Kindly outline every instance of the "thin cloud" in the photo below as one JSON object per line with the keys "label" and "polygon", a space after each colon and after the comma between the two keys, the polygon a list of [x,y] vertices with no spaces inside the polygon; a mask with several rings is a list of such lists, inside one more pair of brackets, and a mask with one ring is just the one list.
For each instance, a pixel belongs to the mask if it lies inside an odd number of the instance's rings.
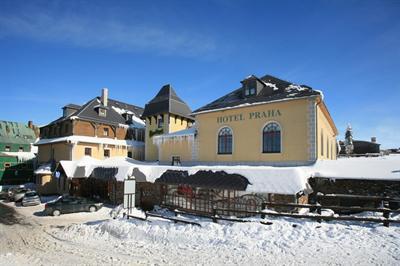
{"label": "thin cloud", "polygon": [[92,18],[69,15],[60,16],[56,14],[50,14],[43,12],[29,13],[31,14],[5,15],[0,16],[0,37],[17,36],[47,42],[59,42],[74,45],[80,47],[109,48],[129,52],[151,51],[164,55],[176,55],[193,57],[202,56],[211,56],[216,50],[216,44],[214,40],[208,36],[203,34],[176,30],[147,25],[143,23],[127,23],[114,19],[109,19],[103,20],[96,18]]}

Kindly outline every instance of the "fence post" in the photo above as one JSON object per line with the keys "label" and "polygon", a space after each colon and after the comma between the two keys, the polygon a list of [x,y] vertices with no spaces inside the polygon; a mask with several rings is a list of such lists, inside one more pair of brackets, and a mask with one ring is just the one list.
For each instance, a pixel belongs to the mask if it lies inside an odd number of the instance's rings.
{"label": "fence post", "polygon": [[[261,204],[261,211],[263,212],[266,208],[266,204],[267,203],[263,202]],[[266,216],[265,213],[262,213],[261,216],[262,219],[265,219]]]}
{"label": "fence post", "polygon": [[217,216],[217,211],[216,206],[213,206],[212,211],[213,209],[213,214],[212,221],[215,223],[217,223],[216,214]]}
{"label": "fence post", "polygon": [[[316,205],[317,205],[316,209],[319,216],[321,216],[322,211],[321,210],[321,206],[317,201]],[[322,220],[319,218],[317,220],[318,223],[321,223]]]}
{"label": "fence post", "polygon": [[383,223],[384,226],[389,227],[389,222],[388,220],[390,216],[390,211],[384,211],[383,214],[383,216],[385,219]]}

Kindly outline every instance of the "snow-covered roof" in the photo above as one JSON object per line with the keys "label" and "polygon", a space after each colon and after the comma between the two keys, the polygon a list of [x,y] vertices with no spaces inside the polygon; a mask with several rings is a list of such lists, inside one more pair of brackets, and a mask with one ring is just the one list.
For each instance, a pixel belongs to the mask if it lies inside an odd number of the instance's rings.
{"label": "snow-covered roof", "polygon": [[32,152],[0,152],[0,155],[6,156],[17,157],[18,159],[18,161],[27,161],[35,158],[36,156],[36,154]]}
{"label": "snow-covered roof", "polygon": [[[118,172],[115,178],[119,181],[122,181],[127,178],[131,176],[133,169],[140,165],[145,163],[126,157],[113,157],[102,160],[99,160],[89,156],[83,156],[80,160],[72,161],[65,160],[61,160],[60,163],[65,173],[68,178],[81,177],[89,177],[95,168],[99,167],[110,168],[118,168]],[[145,165],[155,165],[149,163]]]}
{"label": "snow-covered roof", "polygon": [[52,166],[51,163],[44,163],[46,164],[42,164],[33,172],[36,174],[52,174],[51,167]]}
{"label": "snow-covered roof", "polygon": [[246,97],[243,92],[246,87],[246,82],[242,81],[242,87],[235,90],[198,109],[191,114],[195,115],[205,113],[238,108],[250,105],[271,103],[304,98],[317,97],[321,93],[305,85],[298,85],[272,76],[266,75],[260,78],[253,75],[245,79],[257,79],[263,86],[257,94],[250,97]]}
{"label": "snow-covered roof", "polygon": [[121,108],[114,106],[111,107],[115,110],[115,111],[121,115],[126,114],[128,114],[132,116],[132,124],[129,125],[130,127],[143,128],[145,127],[145,122],[134,114],[132,111]]}
{"label": "snow-covered roof", "polygon": [[[200,171],[224,171],[229,174],[238,174],[247,178],[250,183],[247,187],[246,191],[251,192],[257,192],[283,194],[288,194],[293,195],[301,191],[311,191],[307,180],[311,177],[325,177],[337,179],[343,178],[391,180],[400,180],[400,155],[392,155],[388,156],[375,158],[350,158],[334,160],[319,161],[310,166],[297,166],[287,167],[265,166],[246,166],[242,165],[234,166],[221,165],[217,166],[206,165],[190,166],[176,166],[158,165],[134,160],[129,158],[121,157],[114,157],[103,160],[98,160],[86,157],[78,161],[62,161],[60,162],[66,173],[68,178],[79,177],[88,177],[95,167],[118,167],[118,172],[115,179],[121,181],[134,175],[138,179],[146,178],[142,181],[153,182],[164,174],[167,170],[187,171],[189,175],[193,175]],[[82,170],[77,167],[84,167],[85,172],[85,176],[82,176]],[[76,176],[79,172],[80,176]]]}
{"label": "snow-covered roof", "polygon": [[89,177],[95,167],[115,167],[119,169],[115,179],[122,181],[134,175],[137,179],[146,178],[142,181],[153,182],[168,170],[187,171],[190,176],[202,170],[209,170],[215,172],[220,171],[224,171],[229,174],[239,174],[247,178],[251,184],[248,186],[247,191],[252,192],[261,192],[285,194],[295,194],[300,191],[309,189],[307,181],[309,174],[305,172],[300,168],[292,167],[287,168],[283,167],[251,166],[197,166],[187,167],[157,165],[138,161],[129,158],[121,157],[114,157],[103,160],[92,159],[86,156],[77,161],[59,161],[64,170],[68,178],[81,177]]}
{"label": "snow-covered roof", "polygon": [[78,143],[80,142],[87,143],[104,144],[120,146],[131,146],[135,147],[144,146],[144,143],[139,141],[131,140],[123,140],[107,138],[85,136],[73,135],[74,136],[69,136],[56,138],[46,139],[41,139],[33,144],[35,145],[39,145],[53,143],[61,142]]}

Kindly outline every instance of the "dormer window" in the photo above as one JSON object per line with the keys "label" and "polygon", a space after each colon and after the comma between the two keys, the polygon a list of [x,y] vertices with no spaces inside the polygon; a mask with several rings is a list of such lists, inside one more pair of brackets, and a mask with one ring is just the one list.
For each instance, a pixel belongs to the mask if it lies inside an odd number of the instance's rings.
{"label": "dormer window", "polygon": [[245,91],[245,95],[246,97],[255,95],[256,93],[256,88],[252,87],[248,88],[246,88]]}
{"label": "dormer window", "polygon": [[106,112],[107,110],[103,108],[99,108],[99,112],[98,110],[99,114],[99,116],[106,117]]}

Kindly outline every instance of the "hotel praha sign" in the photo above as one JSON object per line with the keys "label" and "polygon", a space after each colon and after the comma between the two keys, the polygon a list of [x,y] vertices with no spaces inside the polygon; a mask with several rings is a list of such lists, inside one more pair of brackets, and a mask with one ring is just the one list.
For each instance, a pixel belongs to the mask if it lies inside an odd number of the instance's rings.
{"label": "hotel praha sign", "polygon": [[273,109],[269,110],[260,112],[254,112],[235,114],[217,117],[217,123],[221,124],[222,123],[235,122],[249,120],[263,119],[277,117],[281,116],[281,113],[279,109]]}

